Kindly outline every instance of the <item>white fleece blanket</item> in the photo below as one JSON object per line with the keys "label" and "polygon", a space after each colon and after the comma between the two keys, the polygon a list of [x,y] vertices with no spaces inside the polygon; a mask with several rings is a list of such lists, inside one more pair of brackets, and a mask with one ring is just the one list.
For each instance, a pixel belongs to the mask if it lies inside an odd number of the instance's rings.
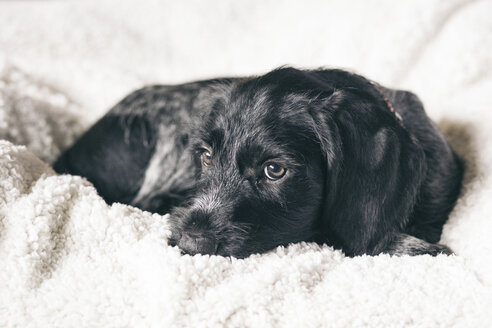
{"label": "white fleece blanket", "polygon": [[[492,320],[492,47],[492,1],[319,1],[111,1],[0,1],[0,140],[0,199],[0,327],[269,327],[490,327]],[[56,175],[49,166],[59,153],[120,98],[136,87],[153,82],[171,83],[213,76],[261,73],[283,64],[307,67],[332,66],[349,68],[389,86],[409,89],[419,94],[427,109],[468,165],[462,194],[444,230],[441,242],[455,250],[455,256],[390,257],[386,255],[350,258],[328,247],[302,243],[240,260],[211,256],[181,256],[178,250],[167,245],[167,218],[119,204],[108,207],[89,183],[81,177]]]}

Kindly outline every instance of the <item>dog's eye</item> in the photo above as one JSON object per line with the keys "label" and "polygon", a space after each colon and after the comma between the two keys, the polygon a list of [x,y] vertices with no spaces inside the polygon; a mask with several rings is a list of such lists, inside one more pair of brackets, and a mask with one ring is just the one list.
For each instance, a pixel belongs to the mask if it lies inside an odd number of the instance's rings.
{"label": "dog's eye", "polygon": [[201,154],[201,162],[203,166],[209,166],[211,163],[212,156],[210,151],[206,150]]}
{"label": "dog's eye", "polygon": [[283,167],[275,163],[271,163],[267,165],[266,165],[264,169],[264,173],[266,177],[270,180],[275,181],[281,179],[285,174],[287,170]]}

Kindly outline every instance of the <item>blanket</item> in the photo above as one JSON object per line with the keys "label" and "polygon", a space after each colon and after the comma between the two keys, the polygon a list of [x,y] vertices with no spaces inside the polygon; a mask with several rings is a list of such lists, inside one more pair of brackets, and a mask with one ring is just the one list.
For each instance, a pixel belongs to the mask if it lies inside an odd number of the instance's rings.
{"label": "blanket", "polygon": [[[492,320],[492,202],[492,91],[492,2],[488,0],[364,1],[192,1],[122,0],[92,1],[0,1],[0,327],[489,327]],[[284,63],[302,67],[346,67],[390,87],[408,89],[418,94],[430,115],[466,163],[465,181],[459,200],[443,230],[441,241],[455,251],[455,255],[392,257],[388,255],[348,257],[329,246],[301,242],[243,259],[181,254],[177,248],[168,245],[168,215],[153,214],[122,204],[107,205],[88,181],[81,177],[55,174],[49,164],[116,101],[135,88],[152,83],[175,83],[207,77],[263,73]]]}

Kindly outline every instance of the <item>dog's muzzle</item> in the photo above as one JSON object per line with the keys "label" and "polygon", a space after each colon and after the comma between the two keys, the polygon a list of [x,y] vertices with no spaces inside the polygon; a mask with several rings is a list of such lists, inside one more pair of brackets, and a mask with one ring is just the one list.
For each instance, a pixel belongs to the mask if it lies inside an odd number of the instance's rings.
{"label": "dog's muzzle", "polygon": [[183,253],[191,255],[200,254],[210,254],[208,255],[216,254],[219,244],[216,236],[210,226],[211,216],[203,211],[191,211],[184,215],[181,219],[185,223],[182,228],[182,230],[174,232],[172,237],[171,244],[180,248]]}

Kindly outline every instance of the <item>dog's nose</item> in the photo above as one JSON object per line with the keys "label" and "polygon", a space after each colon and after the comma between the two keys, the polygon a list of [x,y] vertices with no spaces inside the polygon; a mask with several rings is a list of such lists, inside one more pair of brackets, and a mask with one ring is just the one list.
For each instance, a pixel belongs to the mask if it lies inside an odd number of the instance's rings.
{"label": "dog's nose", "polygon": [[185,253],[190,255],[201,254],[215,254],[217,250],[217,246],[218,246],[217,242],[214,238],[196,234],[190,233],[184,233],[178,241],[177,246]]}

